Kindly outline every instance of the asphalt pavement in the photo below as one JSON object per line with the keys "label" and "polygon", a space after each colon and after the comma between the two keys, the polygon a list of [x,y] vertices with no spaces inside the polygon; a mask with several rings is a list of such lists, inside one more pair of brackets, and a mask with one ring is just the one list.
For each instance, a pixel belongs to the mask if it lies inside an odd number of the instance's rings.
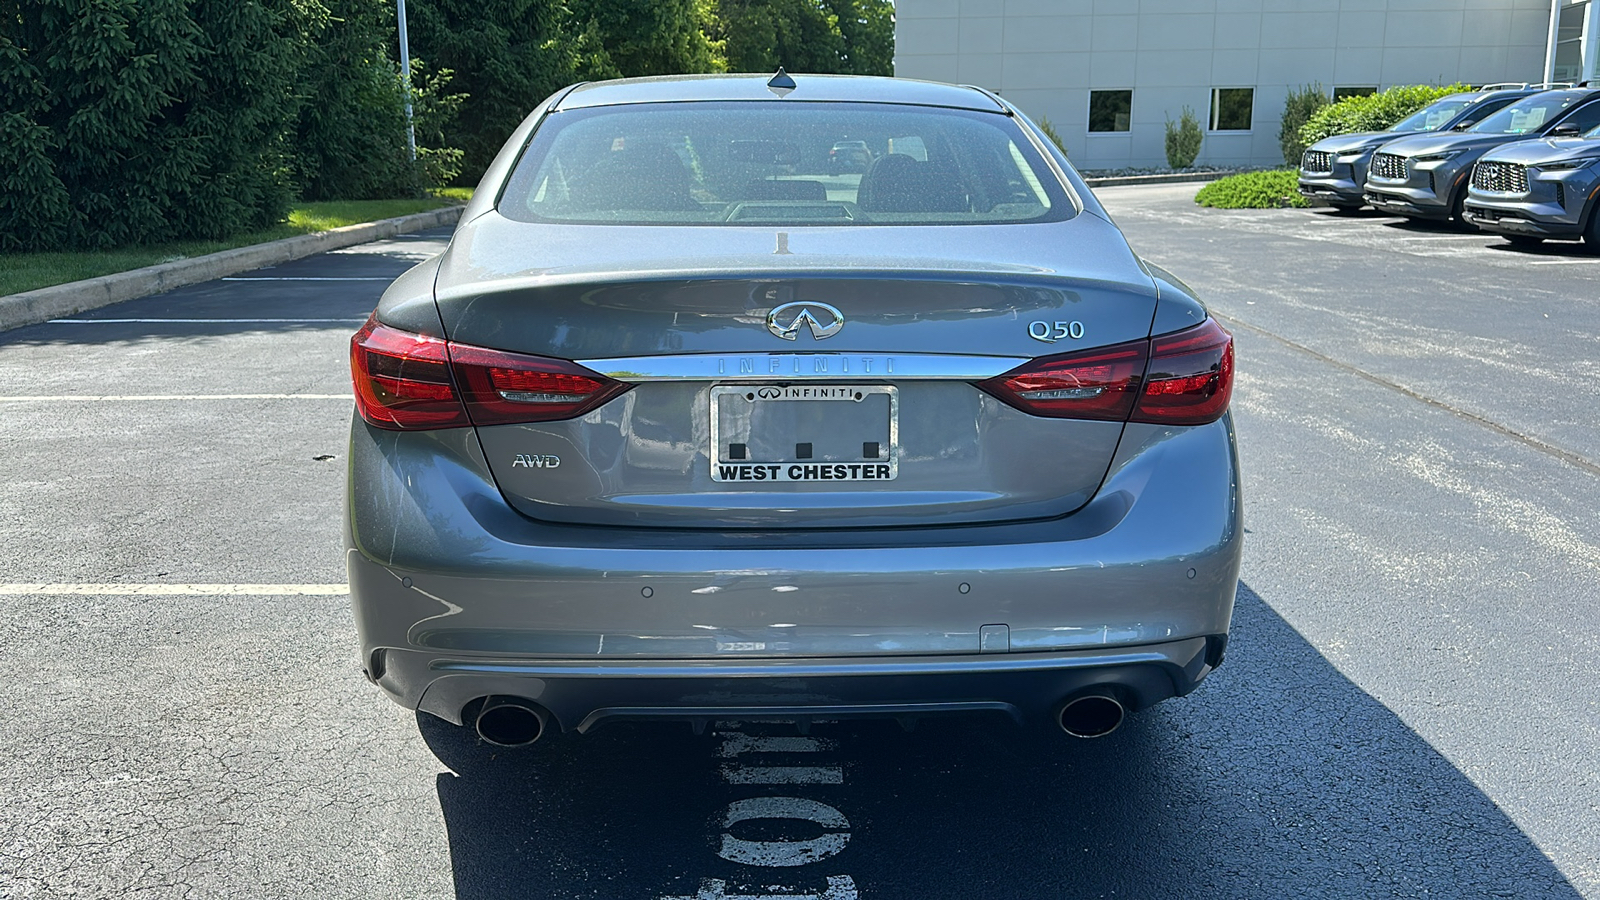
{"label": "asphalt pavement", "polygon": [[1600,259],[1566,245],[1521,254],[1486,236],[1296,210],[1222,212],[1193,206],[1191,185],[1099,190],[1137,251],[1186,279],[1236,331],[1240,368],[1235,402],[1249,535],[1228,662],[1194,694],[1139,714],[1111,737],[1085,742],[983,718],[926,720],[908,734],[892,723],[784,724],[620,724],[516,752],[485,754],[454,728],[396,707],[361,678],[343,586],[339,526],[349,414],[346,342],[391,278],[444,245],[442,231],[381,241],[0,335],[0,630],[9,635],[6,690],[0,691],[0,897],[434,898],[1112,898],[1600,898],[1600,424]]}

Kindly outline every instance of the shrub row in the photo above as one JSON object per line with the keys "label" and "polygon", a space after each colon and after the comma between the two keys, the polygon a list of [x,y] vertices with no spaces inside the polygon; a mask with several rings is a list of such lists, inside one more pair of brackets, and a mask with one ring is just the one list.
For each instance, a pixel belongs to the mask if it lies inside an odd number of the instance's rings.
{"label": "shrub row", "polygon": [[[1371,95],[1349,97],[1318,109],[1299,131],[1300,144],[1305,147],[1332,135],[1383,130],[1435,101],[1451,94],[1472,90],[1468,85],[1454,84],[1447,86],[1414,85],[1393,87]],[[1298,166],[1298,157],[1285,161]]]}

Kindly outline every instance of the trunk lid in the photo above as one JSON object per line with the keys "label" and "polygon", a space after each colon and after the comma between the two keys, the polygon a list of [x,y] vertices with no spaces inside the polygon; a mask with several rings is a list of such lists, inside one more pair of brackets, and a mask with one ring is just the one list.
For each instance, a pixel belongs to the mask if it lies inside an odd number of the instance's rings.
{"label": "trunk lid", "polygon": [[461,227],[441,265],[437,289],[441,320],[451,341],[508,351],[567,359],[634,386],[627,392],[576,420],[477,428],[491,470],[513,507],[547,521],[612,525],[765,529],[952,524],[1064,515],[1088,502],[1101,482],[1120,438],[1122,423],[1039,417],[1004,403],[975,385],[1035,358],[1114,345],[1148,337],[1156,303],[1155,287],[1112,224],[1088,214],[1050,225],[775,229],[748,227],[557,226],[509,221],[491,213]]}

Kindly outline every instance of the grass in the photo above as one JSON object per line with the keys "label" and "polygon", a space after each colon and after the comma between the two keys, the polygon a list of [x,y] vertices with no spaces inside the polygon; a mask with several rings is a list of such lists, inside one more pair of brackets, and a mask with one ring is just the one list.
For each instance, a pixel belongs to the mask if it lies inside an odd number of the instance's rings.
{"label": "grass", "polygon": [[1228,209],[1254,209],[1288,207],[1304,208],[1309,205],[1298,191],[1298,171],[1293,169],[1274,170],[1243,173],[1226,177],[1206,184],[1196,195],[1195,202],[1203,206]]}
{"label": "grass", "polygon": [[324,202],[296,204],[286,221],[269,229],[215,241],[192,241],[100,251],[21,253],[0,254],[0,296],[80,280],[284,238],[414,213],[463,202],[470,198],[471,188],[446,188],[434,196],[417,199]]}

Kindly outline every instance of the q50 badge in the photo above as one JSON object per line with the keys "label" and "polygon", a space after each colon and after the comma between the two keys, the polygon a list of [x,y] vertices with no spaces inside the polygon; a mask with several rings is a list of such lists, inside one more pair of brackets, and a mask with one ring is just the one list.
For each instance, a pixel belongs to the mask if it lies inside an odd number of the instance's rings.
{"label": "q50 badge", "polygon": [[1038,320],[1028,323],[1028,333],[1031,338],[1047,343],[1054,343],[1065,338],[1076,340],[1083,339],[1085,332],[1084,324],[1079,321],[1048,321]]}

